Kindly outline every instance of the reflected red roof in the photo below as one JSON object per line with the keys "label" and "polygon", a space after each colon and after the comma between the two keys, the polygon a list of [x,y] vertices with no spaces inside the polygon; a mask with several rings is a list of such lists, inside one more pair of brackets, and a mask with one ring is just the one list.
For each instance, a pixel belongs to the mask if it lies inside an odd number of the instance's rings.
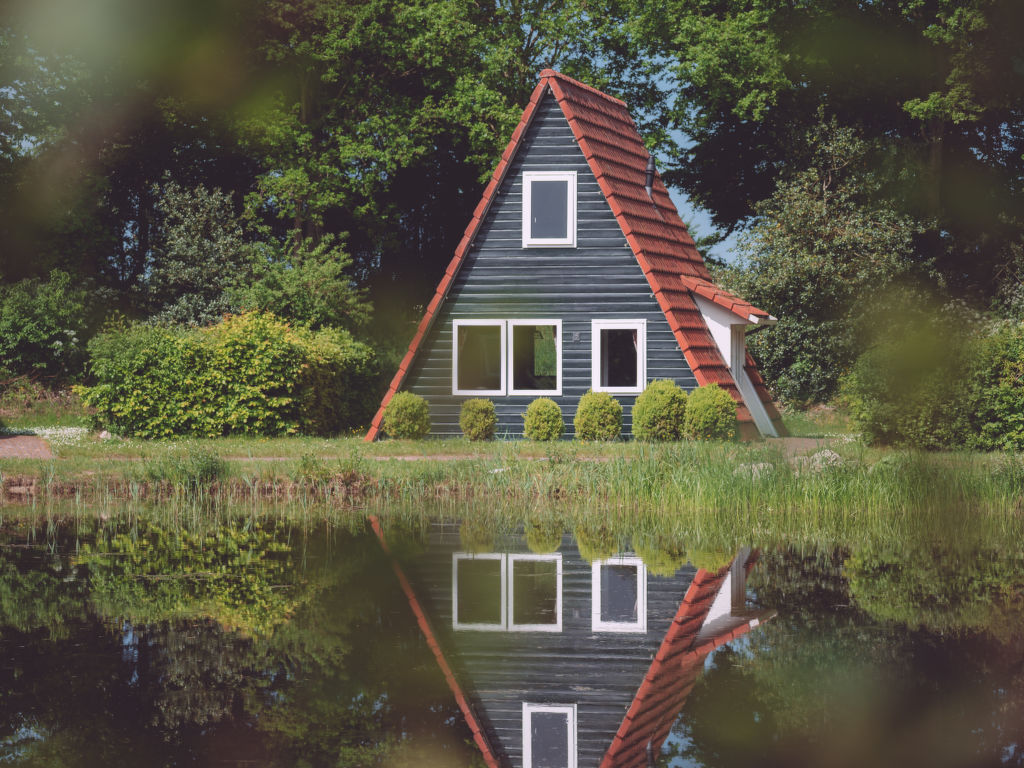
{"label": "reflected red roof", "polygon": [[[387,392],[367,434],[366,441],[374,440],[380,431],[384,410],[411,370],[413,360],[457,274],[545,92],[550,87],[661,308],[698,385],[717,384],[728,391],[737,402],[737,415],[742,431],[754,430],[752,417],[693,297],[693,293],[715,292],[751,309],[751,315],[768,318],[768,314],[718,289],[712,282],[703,259],[656,172],[650,197],[645,190],[646,172],[649,153],[624,102],[551,69],[545,69],[486,189]],[[763,383],[757,392],[773,421],[780,418]]]}

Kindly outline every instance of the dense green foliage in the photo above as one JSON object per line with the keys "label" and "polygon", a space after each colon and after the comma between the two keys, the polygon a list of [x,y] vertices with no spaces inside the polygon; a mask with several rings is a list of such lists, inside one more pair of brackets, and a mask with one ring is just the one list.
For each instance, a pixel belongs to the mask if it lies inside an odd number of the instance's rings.
{"label": "dense green foliage", "polygon": [[430,432],[430,421],[429,408],[426,400],[422,396],[409,392],[398,392],[392,397],[385,410],[383,421],[383,430],[388,436],[399,439],[424,439]]}
{"label": "dense green foliage", "polygon": [[636,399],[632,412],[632,433],[635,439],[646,441],[669,441],[682,439],[684,432],[687,397],[685,391],[672,380],[664,379],[650,382],[645,389]]}
{"label": "dense green foliage", "polygon": [[970,432],[970,445],[985,450],[1024,450],[1024,323],[1007,323],[999,326],[983,338],[974,349],[974,359],[969,375],[970,398],[969,403],[969,416],[973,427]]}
{"label": "dense green foliage", "polygon": [[0,376],[27,375],[53,377],[64,379],[77,373],[83,362],[91,312],[89,292],[84,286],[72,286],[72,275],[55,269],[46,280],[31,278],[9,285],[0,285]]}
{"label": "dense green foliage", "polygon": [[619,439],[622,427],[622,405],[608,393],[588,391],[580,398],[574,418],[575,437],[580,440],[608,441]]}
{"label": "dense green foliage", "polygon": [[689,394],[685,414],[685,432],[687,437],[698,440],[709,440],[731,439],[735,436],[736,420],[736,403],[728,393],[715,383],[697,388]]}
{"label": "dense green foliage", "polygon": [[237,433],[271,435],[296,433],[329,434],[361,424],[367,415],[364,393],[375,377],[373,353],[342,330],[325,329],[315,332],[291,326],[269,314],[251,313],[225,318],[221,323],[204,328],[184,329],[154,325],[136,325],[108,330],[91,341],[89,369],[97,384],[79,389],[85,402],[96,409],[98,420],[118,434],[151,437],[178,435],[214,436]]}
{"label": "dense green foliage", "polygon": [[750,337],[749,348],[759,362],[761,372],[781,399],[797,405],[828,401],[836,395],[841,377],[863,349],[874,319],[887,302],[899,304],[907,299],[893,287],[907,280],[914,268],[914,237],[919,228],[911,219],[876,199],[882,183],[869,163],[869,146],[852,131],[832,125],[818,126],[805,137],[810,166],[781,179],[770,197],[756,206],[757,218],[741,239],[742,260],[730,268],[721,270],[718,276],[738,294],[779,318],[778,325]]}
{"label": "dense green foliage", "polygon": [[497,418],[494,404],[490,399],[474,398],[463,402],[460,410],[459,425],[464,435],[471,440],[488,440],[493,439],[497,422]]}
{"label": "dense green foliage", "polygon": [[869,442],[929,449],[968,447],[984,450],[1019,450],[1024,447],[1024,388],[1020,387],[1024,360],[1024,325],[1012,322],[954,330],[939,322],[907,323],[861,355],[845,383],[845,392],[851,406],[851,415]]}
{"label": "dense green foliage", "polygon": [[524,435],[527,439],[539,441],[552,441],[560,438],[564,430],[564,423],[561,410],[557,403],[549,398],[538,398],[530,403],[523,415],[524,423]]}

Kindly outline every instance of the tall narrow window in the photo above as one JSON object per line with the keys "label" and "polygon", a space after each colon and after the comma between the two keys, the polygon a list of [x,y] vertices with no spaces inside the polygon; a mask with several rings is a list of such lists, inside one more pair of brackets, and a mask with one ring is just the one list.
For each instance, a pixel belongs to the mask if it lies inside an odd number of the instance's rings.
{"label": "tall narrow window", "polygon": [[626,394],[642,392],[646,383],[646,320],[593,320],[592,325],[592,390]]}
{"label": "tall narrow window", "polygon": [[509,555],[509,629],[521,631],[561,631],[561,589],[562,563],[560,555],[514,555]]}
{"label": "tall narrow window", "polygon": [[510,394],[551,395],[561,395],[561,320],[510,320],[509,324],[510,330]]}
{"label": "tall narrow window", "polygon": [[646,614],[646,567],[638,557],[618,557],[612,559],[594,562],[592,566],[592,630],[604,632],[645,632],[647,627]]}
{"label": "tall narrow window", "polygon": [[497,553],[474,554],[456,553],[453,557],[453,628],[460,629],[502,630],[505,626],[507,609],[506,598],[506,569],[504,555]]}
{"label": "tall narrow window", "polygon": [[455,320],[453,324],[453,394],[484,395],[501,395],[505,393],[505,325],[503,321]]}
{"label": "tall narrow window", "polygon": [[523,702],[523,768],[577,768],[576,742],[576,705],[535,704]]}
{"label": "tall narrow window", "polygon": [[522,247],[567,246],[576,247],[576,172],[523,172]]}

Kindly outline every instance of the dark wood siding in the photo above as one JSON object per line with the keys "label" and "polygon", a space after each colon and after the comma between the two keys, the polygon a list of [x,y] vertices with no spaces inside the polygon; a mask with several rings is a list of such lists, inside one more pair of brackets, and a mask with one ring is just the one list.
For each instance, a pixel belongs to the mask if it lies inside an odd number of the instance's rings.
{"label": "dark wood siding", "polygon": [[[647,379],[671,378],[689,391],[697,384],[636,260],[554,98],[547,93],[452,288],[417,356],[405,388],[425,397],[431,407],[432,435],[459,435],[458,417],[461,404],[468,396],[452,396],[452,319],[485,319],[546,318],[562,320],[562,395],[554,398],[562,408],[568,438],[572,436],[572,421],[579,398],[591,385],[591,319],[645,319],[647,323]],[[521,248],[522,171],[577,171],[577,248]],[[491,397],[498,411],[498,436],[522,436],[522,413],[534,397],[528,396]],[[634,395],[614,395],[623,405],[623,433],[629,435]]]}
{"label": "dark wood siding", "polygon": [[[469,695],[494,749],[507,766],[522,766],[522,703],[577,704],[577,751],[579,768],[597,768],[643,679],[694,576],[695,571],[689,564],[669,578],[647,576],[647,633],[594,633],[591,629],[591,565],[582,559],[572,536],[564,535],[561,546],[563,578],[562,631],[558,633],[530,632],[453,631],[452,626],[452,554],[462,549],[457,524],[434,524],[427,553],[406,569],[449,659]],[[528,552],[524,536],[514,536],[498,543],[501,552]]]}

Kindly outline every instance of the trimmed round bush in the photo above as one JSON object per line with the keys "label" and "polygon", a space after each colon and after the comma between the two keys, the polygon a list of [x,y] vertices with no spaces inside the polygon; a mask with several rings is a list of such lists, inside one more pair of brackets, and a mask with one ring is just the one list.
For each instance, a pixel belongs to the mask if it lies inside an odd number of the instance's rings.
{"label": "trimmed round bush", "polygon": [[646,441],[672,441],[681,439],[684,435],[684,424],[688,396],[673,380],[663,379],[650,382],[643,392],[637,398],[632,411],[632,433],[635,439]]}
{"label": "trimmed round bush", "polygon": [[395,394],[386,407],[383,422],[384,431],[391,437],[401,439],[423,439],[428,435],[430,427],[429,412],[428,404],[424,398],[411,392],[400,392]]}
{"label": "trimmed round bush", "polygon": [[528,548],[535,554],[547,554],[557,551],[561,545],[563,534],[563,527],[560,523],[553,521],[527,521],[525,528],[525,535]]}
{"label": "trimmed round bush", "polygon": [[495,407],[491,399],[475,398],[463,402],[460,412],[459,425],[463,433],[469,440],[476,441],[492,440],[494,436],[497,420]]}
{"label": "trimmed round bush", "polygon": [[686,436],[697,440],[730,439],[735,436],[736,414],[736,404],[731,395],[716,384],[712,384],[696,389],[690,393],[687,400],[684,420]]}
{"label": "trimmed round bush", "polygon": [[588,391],[580,400],[574,419],[575,432],[577,439],[595,441],[609,441],[617,439],[621,433],[622,415],[622,405],[608,393]]}
{"label": "trimmed round bush", "polygon": [[552,441],[560,438],[564,430],[564,424],[561,410],[557,403],[549,398],[539,398],[531,402],[523,416],[524,420],[524,434],[526,438],[538,441]]}

